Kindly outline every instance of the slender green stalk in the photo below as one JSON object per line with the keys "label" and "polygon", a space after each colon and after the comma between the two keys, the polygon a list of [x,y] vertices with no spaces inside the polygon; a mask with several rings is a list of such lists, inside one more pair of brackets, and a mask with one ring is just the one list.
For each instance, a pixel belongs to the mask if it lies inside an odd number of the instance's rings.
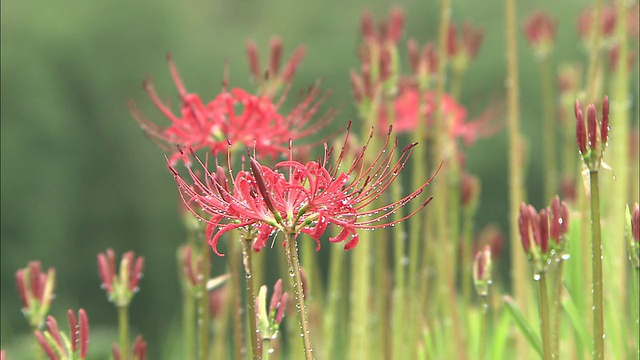
{"label": "slender green stalk", "polygon": [[481,313],[480,336],[479,345],[480,347],[478,357],[479,360],[483,360],[486,358],[487,346],[487,337],[488,317],[488,313],[489,305],[487,301],[487,295],[481,297],[482,309]]}
{"label": "slender green stalk", "polygon": [[640,268],[635,268],[634,291],[636,298],[636,304],[635,308],[636,314],[635,330],[636,334],[636,348],[637,358],[640,358]]}
{"label": "slender green stalk", "polygon": [[195,315],[195,300],[189,289],[183,289],[183,336],[185,349],[185,360],[195,360],[195,338],[196,340],[195,331],[196,322]]}
{"label": "slender green stalk", "polygon": [[[507,78],[506,82],[507,92],[507,123],[509,138],[509,221],[511,270],[511,282],[513,286],[515,296],[524,309],[529,309],[530,289],[528,285],[528,273],[526,259],[521,253],[521,247],[518,230],[518,212],[521,203],[525,201],[524,160],[524,142],[519,128],[520,114],[517,45],[516,38],[519,32],[516,15],[516,0],[505,0],[506,29],[505,27],[507,56]],[[517,353],[524,353],[524,342],[522,337],[517,337]]]}
{"label": "slender green stalk", "polygon": [[273,352],[273,349],[271,345],[271,339],[267,338],[263,338],[262,349],[262,355],[261,359],[264,360],[268,360]]}
{"label": "slender green stalk", "polygon": [[[463,212],[462,238],[461,242],[462,248],[462,263],[461,267],[462,273],[461,279],[462,283],[463,304],[464,308],[468,307],[471,302],[471,291],[473,287],[471,272],[472,268],[471,262],[472,258],[473,224],[473,215],[475,211],[466,208]],[[485,303],[486,299],[484,299]]]}
{"label": "slender green stalk", "polygon": [[590,199],[591,215],[592,258],[592,269],[593,285],[592,289],[593,299],[593,309],[594,329],[593,333],[594,347],[594,359],[604,359],[604,330],[603,317],[604,315],[603,288],[601,230],[600,219],[600,203],[598,173],[596,170],[589,173],[590,177],[590,183],[591,195]]}
{"label": "slender green stalk", "polygon": [[451,84],[450,93],[451,97],[455,100],[459,102],[460,98],[462,79],[463,72],[454,70],[453,73]]}
{"label": "slender green stalk", "polygon": [[129,341],[128,343],[129,335],[128,310],[128,306],[120,306],[116,308],[118,312],[119,336],[119,343],[121,354],[121,360],[129,360]]}
{"label": "slender green stalk", "polygon": [[552,352],[556,358],[560,356],[560,338],[561,336],[560,331],[562,308],[562,295],[564,291],[563,280],[563,266],[564,260],[560,259],[558,262],[558,265],[556,273],[555,292],[554,301],[554,317],[553,324],[554,328],[552,334]]}
{"label": "slender green stalk", "polygon": [[555,114],[554,92],[553,94],[554,84],[551,62],[549,57],[544,57],[540,62],[541,81],[543,108],[543,144],[545,164],[545,179],[544,186],[545,202],[548,204],[557,193],[558,187],[557,152],[557,135],[556,131],[557,127],[557,120]]}
{"label": "slender green stalk", "polygon": [[[42,360],[43,358],[43,351],[37,337],[33,336],[35,348],[34,346],[34,359],[37,360]],[[32,328],[32,334],[39,330],[37,325]]]}
{"label": "slender green stalk", "polygon": [[304,355],[306,360],[313,360],[313,350],[311,346],[310,334],[305,303],[305,298],[302,286],[303,286],[301,277],[300,266],[298,255],[298,250],[296,244],[296,234],[292,232],[287,232],[285,235],[285,252],[287,257],[289,270],[289,275],[292,279],[293,283],[292,284],[297,311],[299,316],[300,334],[302,338],[304,347]]}
{"label": "slender green stalk", "polygon": [[551,360],[553,356],[551,349],[550,320],[546,277],[546,273],[543,272],[539,274],[539,279],[538,283],[539,287],[539,295],[540,317],[541,335],[542,339],[543,353],[543,360]]}
{"label": "slender green stalk", "polygon": [[243,331],[242,330],[243,326],[242,315],[243,311],[242,309],[240,291],[239,287],[240,281],[240,274],[239,270],[240,266],[238,262],[239,255],[237,250],[235,241],[229,241],[229,262],[231,286],[232,307],[233,317],[233,335],[235,354],[235,359],[240,360],[244,359],[245,349],[243,345],[244,341]]}
{"label": "slender green stalk", "polygon": [[202,270],[201,279],[200,278],[202,293],[198,301],[197,319],[197,324],[199,332],[199,358],[202,360],[209,360],[209,354],[210,329],[209,298],[208,293],[206,290],[206,284],[210,276],[210,254],[211,250],[207,241],[204,238],[201,242]]}
{"label": "slender green stalk", "polygon": [[258,341],[258,330],[256,320],[256,318],[254,284],[252,273],[252,252],[251,245],[254,239],[252,238],[242,236],[241,239],[243,247],[243,255],[246,283],[246,291],[247,315],[249,323],[249,329],[252,353],[252,358],[255,360],[259,360],[261,355],[258,350],[259,346]]}

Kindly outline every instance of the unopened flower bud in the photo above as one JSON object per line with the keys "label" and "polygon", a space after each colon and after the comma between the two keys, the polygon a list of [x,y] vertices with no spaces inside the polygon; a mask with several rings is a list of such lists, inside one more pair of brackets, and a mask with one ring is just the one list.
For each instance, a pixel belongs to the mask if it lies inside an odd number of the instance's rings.
{"label": "unopened flower bud", "polygon": [[527,40],[537,56],[542,59],[546,58],[551,51],[555,40],[556,32],[556,23],[546,12],[535,12],[530,15],[525,22],[524,27]]}
{"label": "unopened flower bud", "polygon": [[123,254],[120,264],[119,273],[116,273],[115,258],[115,254],[112,249],[107,249],[105,254],[100,253],[97,257],[98,269],[102,282],[102,286],[105,290],[110,301],[112,301],[119,307],[124,307],[128,306],[135,293],[139,290],[138,287],[139,280],[142,276],[142,272],[144,264],[144,258],[141,256],[136,259],[132,251]]}
{"label": "unopened flower bud", "polygon": [[44,332],[38,331],[33,332],[38,342],[44,351],[50,359],[72,359],[85,360],[87,355],[89,338],[89,327],[88,318],[84,309],[80,309],[77,318],[71,309],[68,312],[68,317],[70,328],[70,337],[60,332],[56,321],[54,317],[48,315],[46,323],[47,328]]}
{"label": "unopened flower bud", "polygon": [[479,251],[476,255],[475,260],[473,266],[473,275],[475,287],[478,295],[483,296],[487,296],[489,288],[492,282],[491,275],[492,260],[491,259],[491,250],[490,246],[486,245],[483,251]]}
{"label": "unopened flower bud", "polygon": [[16,284],[22,305],[22,311],[32,328],[37,328],[42,325],[49,310],[52,301],[54,297],[55,279],[55,269],[49,268],[46,274],[42,272],[40,261],[31,261],[26,268],[18,270],[15,276]]}

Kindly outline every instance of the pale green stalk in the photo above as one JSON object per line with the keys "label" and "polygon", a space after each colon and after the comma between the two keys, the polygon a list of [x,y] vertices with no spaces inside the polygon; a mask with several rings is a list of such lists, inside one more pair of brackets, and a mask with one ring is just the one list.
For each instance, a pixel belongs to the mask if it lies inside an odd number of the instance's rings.
{"label": "pale green stalk", "polygon": [[313,351],[311,344],[309,326],[307,318],[307,309],[305,303],[305,298],[303,290],[303,286],[296,242],[296,234],[292,232],[287,232],[285,235],[285,251],[288,262],[289,271],[289,275],[292,280],[292,284],[297,312],[299,316],[300,335],[302,339],[304,348],[304,356],[306,360],[313,360]]}
{"label": "pale green stalk", "polygon": [[564,260],[560,259],[558,263],[556,274],[555,293],[553,304],[554,308],[554,317],[553,324],[554,328],[552,334],[552,352],[556,357],[560,357],[560,339],[561,335],[560,331],[561,327],[562,301],[562,295],[564,291],[563,280],[563,266]]}
{"label": "pale green stalk", "polygon": [[635,268],[634,270],[635,277],[634,286],[633,286],[636,297],[636,304],[635,308],[636,316],[635,328],[636,336],[636,355],[640,360],[640,268]]}
{"label": "pale green stalk", "polygon": [[183,336],[185,349],[185,360],[195,360],[195,338],[196,340],[195,331],[195,300],[189,289],[183,289]]}
{"label": "pale green stalk", "polygon": [[474,277],[470,276],[473,264],[471,263],[472,257],[473,227],[473,218],[475,211],[475,207],[469,207],[463,210],[462,241],[461,239],[462,249],[462,263],[461,267],[462,273],[461,279],[462,281],[463,307],[467,308],[471,302],[471,292],[473,285],[472,281]]}
{"label": "pale green stalk", "polygon": [[346,277],[344,275],[344,250],[339,246],[331,246],[330,252],[328,284],[328,291],[326,303],[327,307],[324,313],[323,335],[324,355],[329,359],[333,358],[336,354],[335,350],[336,346],[336,328],[338,324],[337,320],[343,308],[342,301],[346,296],[342,293]]}
{"label": "pale green stalk", "polygon": [[551,360],[553,356],[551,349],[550,319],[548,299],[546,277],[546,273],[544,272],[539,274],[538,286],[539,284],[539,296],[540,318],[541,333],[543,350],[543,360]]}
{"label": "pale green stalk", "polygon": [[[516,15],[516,0],[505,0],[505,26],[507,57],[507,78],[505,83],[507,88],[507,124],[509,139],[509,220],[509,236],[511,267],[511,283],[517,300],[525,310],[528,310],[531,297],[531,293],[528,283],[528,273],[526,259],[521,253],[518,229],[518,215],[520,204],[525,201],[525,192],[524,169],[525,159],[524,142],[519,128],[520,116],[517,47],[516,39],[519,33]],[[518,334],[516,345],[516,352],[520,354],[525,353],[525,342],[522,336]]]}
{"label": "pale green stalk", "polygon": [[604,313],[603,290],[602,257],[601,231],[600,218],[600,201],[598,175],[598,171],[593,171],[589,173],[590,177],[590,183],[591,195],[590,199],[591,215],[592,258],[592,269],[593,285],[592,289],[593,297],[593,310],[594,328],[593,332],[594,348],[594,359],[604,359],[604,321],[603,317]]}
{"label": "pale green stalk", "polygon": [[244,359],[244,353],[245,351],[244,342],[242,314],[243,312],[241,303],[240,288],[240,265],[238,261],[239,255],[236,243],[235,241],[229,241],[229,264],[230,272],[231,294],[232,302],[231,306],[233,314],[233,341],[234,345],[235,359],[240,360]]}
{"label": "pale green stalk", "polygon": [[255,297],[252,271],[252,250],[251,245],[254,239],[243,235],[241,236],[241,240],[243,247],[243,256],[245,272],[246,284],[247,317],[249,322],[249,330],[252,353],[252,357],[254,360],[258,360],[262,357],[258,349],[258,330],[256,322]]}
{"label": "pale green stalk", "polygon": [[595,103],[596,97],[599,60],[601,35],[600,28],[602,9],[603,5],[601,0],[595,0],[594,12],[592,24],[591,43],[588,71],[587,92],[587,103]]}
{"label": "pale green stalk", "polygon": [[[33,336],[35,348],[34,349],[34,359],[37,360],[42,360],[44,354],[40,344],[37,338],[38,337]],[[32,328],[32,334],[39,330],[37,325]]]}
{"label": "pale green stalk", "polygon": [[488,312],[489,306],[487,300],[487,296],[485,295],[481,297],[482,310],[481,313],[481,318],[479,348],[480,346],[478,357],[479,360],[483,360],[486,358],[487,346],[487,334]]}
{"label": "pale green stalk", "polygon": [[206,288],[206,284],[210,276],[210,254],[211,250],[207,241],[204,238],[201,242],[202,270],[200,282],[200,286],[202,290],[201,296],[198,300],[197,320],[197,324],[199,332],[199,358],[202,360],[209,360],[210,344],[210,331],[209,327],[210,323],[209,304],[209,297]]}
{"label": "pale green stalk", "polygon": [[117,306],[118,313],[119,335],[119,345],[121,353],[122,360],[129,360],[129,341],[128,343],[129,335],[128,310],[128,306]]}

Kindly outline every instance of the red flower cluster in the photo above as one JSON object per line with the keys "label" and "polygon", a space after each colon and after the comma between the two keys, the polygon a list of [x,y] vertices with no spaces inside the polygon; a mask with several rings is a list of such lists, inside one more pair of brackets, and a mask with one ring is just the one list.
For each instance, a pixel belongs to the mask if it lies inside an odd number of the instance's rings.
{"label": "red flower cluster", "polygon": [[[427,121],[427,126],[433,126],[435,122],[436,100],[436,95],[434,91],[428,91],[424,96],[424,100],[421,107],[420,95],[418,89],[414,86],[409,85],[407,86],[402,86],[400,92],[396,98],[394,106],[395,110],[394,118],[393,122],[394,130],[401,133],[415,131],[418,125],[418,120],[423,119]],[[472,145],[478,138],[492,135],[497,131],[496,127],[489,124],[491,117],[488,113],[484,115],[479,119],[471,122],[466,122],[467,113],[465,108],[457,102],[450,95],[443,94],[441,105],[445,120],[453,123],[451,136],[457,138],[463,139],[466,145]],[[386,128],[388,124],[386,107],[382,106],[379,113],[380,114],[379,123],[382,128]]]}
{"label": "red flower cluster", "polygon": [[319,98],[319,91],[317,87],[311,87],[289,114],[285,116],[279,113],[279,107],[285,98],[284,94],[276,103],[269,96],[257,96],[240,89],[225,90],[209,103],[204,104],[198,95],[187,92],[170,57],[169,64],[174,82],[179,92],[182,103],[179,115],[174,114],[168,106],[161,101],[150,81],[145,81],[144,86],[154,104],[171,121],[171,125],[165,128],[155,124],[145,117],[133,102],[129,102],[129,107],[135,119],[152,139],[159,140],[164,149],[173,153],[169,160],[173,163],[180,158],[180,154],[176,149],[176,145],[197,150],[206,149],[214,153],[227,150],[227,141],[244,146],[254,147],[259,155],[275,157],[282,154],[286,154],[288,141],[303,138],[320,130],[334,114],[330,112],[310,126],[309,121],[315,114],[324,97]]}
{"label": "red flower cluster", "polygon": [[[207,235],[215,253],[222,256],[217,249],[217,244],[222,234],[234,229],[243,229],[255,238],[254,250],[258,251],[265,246],[269,237],[277,230],[290,234],[307,233],[318,243],[330,223],[343,229],[336,237],[329,238],[331,242],[347,241],[345,250],[353,249],[359,241],[356,229],[373,229],[392,225],[408,218],[428,204],[430,197],[415,211],[397,220],[387,221],[387,217],[418,196],[431,181],[430,179],[406,197],[379,208],[367,209],[369,205],[381,195],[397,177],[409,158],[415,144],[407,145],[396,160],[397,142],[386,151],[382,151],[370,162],[365,162],[364,153],[373,135],[372,129],[369,140],[351,166],[345,171],[339,171],[345,152],[344,145],[336,165],[331,171],[326,163],[330,152],[326,149],[324,159],[303,164],[290,158],[275,165],[275,169],[263,166],[254,158],[250,159],[251,171],[239,171],[229,185],[223,167],[217,166],[216,172],[208,172],[207,165],[198,160],[205,171],[203,182],[192,169],[188,169],[193,185],[186,182],[169,163],[184,202],[195,215],[208,222]],[[203,219],[198,208],[211,215],[210,219]],[[389,144],[391,127],[384,145],[385,150]],[[184,154],[185,162],[189,158]]]}

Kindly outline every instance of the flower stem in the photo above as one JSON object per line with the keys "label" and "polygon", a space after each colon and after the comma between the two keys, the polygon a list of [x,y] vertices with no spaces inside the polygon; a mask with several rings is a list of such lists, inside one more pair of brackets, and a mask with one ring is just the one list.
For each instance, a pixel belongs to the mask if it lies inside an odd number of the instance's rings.
{"label": "flower stem", "polygon": [[551,360],[553,357],[551,349],[550,322],[550,318],[547,289],[546,274],[547,273],[543,272],[539,274],[539,278],[540,277],[538,282],[539,288],[540,323],[541,329],[542,342],[543,350],[543,360]]}
{"label": "flower stem", "polygon": [[560,351],[560,328],[562,309],[562,304],[563,282],[562,280],[563,276],[563,268],[564,260],[560,259],[558,262],[556,277],[554,303],[554,320],[553,322],[554,330],[552,334],[552,353],[557,357],[559,357]]}
{"label": "flower stem", "polygon": [[240,278],[238,258],[237,246],[235,241],[231,241],[229,249],[229,262],[231,282],[231,289],[233,320],[233,336],[235,352],[235,359],[240,360],[244,360],[243,334],[242,327],[243,329],[241,299],[239,286],[240,282]]}
{"label": "flower stem", "polygon": [[[526,257],[522,256],[518,228],[518,213],[520,205],[525,199],[524,191],[525,187],[524,174],[524,142],[519,128],[520,116],[518,71],[517,46],[516,39],[519,33],[517,26],[516,11],[516,0],[505,0],[506,29],[505,27],[507,56],[507,78],[506,82],[507,92],[507,124],[509,136],[509,200],[510,224],[509,228],[510,236],[511,280],[514,290],[515,297],[524,309],[529,309],[530,290],[527,282],[528,273],[526,261]],[[524,337],[518,336],[516,344],[518,354],[524,350]]]}
{"label": "flower stem", "polygon": [[636,337],[636,344],[637,358],[640,358],[640,295],[639,291],[640,283],[640,268],[635,268],[634,291],[636,295],[636,304],[635,308],[636,314],[636,321],[635,325]]}
{"label": "flower stem", "polygon": [[271,354],[273,351],[271,344],[271,339],[267,338],[265,338],[263,339],[262,350],[262,360],[267,360],[269,359]]}
{"label": "flower stem", "polygon": [[188,289],[183,289],[183,335],[185,350],[185,359],[190,360],[195,360],[195,303],[194,297]]}
{"label": "flower stem", "polygon": [[208,242],[204,238],[201,242],[202,270],[201,279],[200,278],[202,292],[198,300],[197,321],[199,333],[199,358],[202,360],[209,360],[209,342],[210,338],[209,333],[210,320],[209,311],[209,297],[206,288],[206,284],[209,279],[210,273],[210,250]]}
{"label": "flower stem", "polygon": [[128,360],[129,356],[129,345],[128,340],[129,336],[128,311],[128,306],[117,306],[118,312],[119,334],[120,349],[122,360]]}
{"label": "flower stem", "polygon": [[297,311],[299,315],[299,321],[301,336],[303,341],[305,360],[313,360],[313,350],[311,346],[309,326],[308,325],[305,301],[301,276],[300,267],[296,243],[296,233],[289,232],[285,234],[285,250],[288,262],[289,270],[289,274],[293,282],[293,289]]}
{"label": "flower stem", "polygon": [[489,306],[487,300],[487,296],[481,296],[482,310],[481,314],[480,337],[479,344],[480,348],[478,356],[478,360],[483,360],[486,358],[487,336],[488,312]]}
{"label": "flower stem", "polygon": [[604,338],[603,309],[604,305],[603,300],[602,265],[602,251],[601,236],[600,213],[600,204],[598,174],[597,170],[590,172],[590,184],[591,194],[590,198],[591,216],[592,255],[593,299],[593,309],[594,329],[593,333],[594,345],[594,359],[604,359]]}
{"label": "flower stem", "polygon": [[251,244],[254,238],[246,238],[243,236],[241,240],[243,247],[243,258],[245,271],[246,285],[247,316],[249,321],[249,329],[252,352],[252,358],[255,360],[259,360],[261,355],[258,350],[258,331],[256,321],[254,285],[252,274],[252,253]]}
{"label": "flower stem", "polygon": [[[34,359],[37,360],[42,360],[43,356],[43,351],[37,337],[33,336],[35,346],[34,351]],[[32,327],[32,331],[31,332],[32,334],[39,330],[37,325]]]}

